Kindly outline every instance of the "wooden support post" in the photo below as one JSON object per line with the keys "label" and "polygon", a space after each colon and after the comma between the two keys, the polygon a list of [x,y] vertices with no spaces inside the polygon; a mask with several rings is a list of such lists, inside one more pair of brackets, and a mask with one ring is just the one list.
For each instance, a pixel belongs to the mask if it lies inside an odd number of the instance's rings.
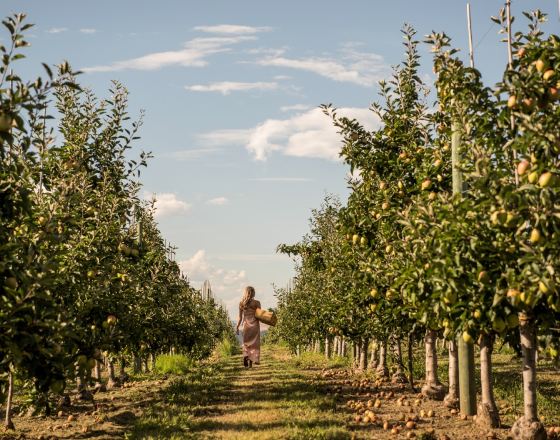
{"label": "wooden support post", "polygon": [[[472,415],[476,414],[476,399],[475,378],[474,355],[474,346],[473,342],[466,343],[461,336],[458,340],[459,370],[459,387],[460,409],[461,413],[468,415]],[[452,123],[452,177],[453,195],[461,194],[463,190],[462,174],[460,168],[461,128],[458,122]]]}

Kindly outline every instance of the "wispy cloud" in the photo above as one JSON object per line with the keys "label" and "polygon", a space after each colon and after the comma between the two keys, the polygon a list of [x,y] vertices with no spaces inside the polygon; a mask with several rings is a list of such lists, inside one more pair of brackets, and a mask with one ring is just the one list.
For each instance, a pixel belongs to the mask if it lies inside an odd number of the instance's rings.
{"label": "wispy cloud", "polygon": [[81,33],[86,34],[94,34],[98,31],[96,29],[92,28],[81,28],[80,31]]}
{"label": "wispy cloud", "polygon": [[309,178],[293,177],[265,177],[263,178],[252,178],[248,179],[249,181],[268,182],[309,182],[313,180]]}
{"label": "wispy cloud", "polygon": [[257,39],[253,36],[233,36],[229,37],[203,37],[190,40],[185,43],[183,49],[173,51],[155,52],[139,57],[115,62],[108,65],[103,65],[81,68],[82,71],[91,73],[96,72],[106,72],[126,70],[155,70],[171,66],[198,67],[205,67],[208,63],[207,58],[214,54],[232,51],[231,46]]}
{"label": "wispy cloud", "polygon": [[[280,152],[285,155],[298,157],[319,158],[335,161],[339,160],[339,153],[341,146],[340,136],[331,121],[320,108],[315,108],[306,112],[297,114],[287,119],[268,119],[254,127],[247,129],[219,130],[199,135],[200,140],[211,146],[240,145],[245,147],[256,160],[264,161],[274,152]],[[356,119],[363,124],[366,129],[373,129],[379,125],[379,119],[367,108],[341,108],[336,111],[338,115]]]}
{"label": "wispy cloud", "polygon": [[163,154],[162,157],[171,158],[177,160],[186,161],[191,160],[198,159],[205,156],[214,154],[224,151],[220,148],[200,148],[198,149],[191,149],[181,150]]}
{"label": "wispy cloud", "polygon": [[55,34],[62,33],[68,31],[68,28],[64,27],[53,27],[45,31],[50,34]]}
{"label": "wispy cloud", "polygon": [[251,135],[251,129],[223,129],[197,135],[201,142],[209,147],[217,147],[234,144],[245,144]]}
{"label": "wispy cloud", "polygon": [[281,112],[301,111],[307,110],[312,106],[305,104],[296,104],[292,105],[284,106],[280,107]]}
{"label": "wispy cloud", "polygon": [[253,34],[263,32],[267,32],[272,30],[272,28],[267,26],[259,27],[255,27],[242,25],[220,24],[222,25],[204,26],[198,26],[193,28],[193,30],[207,33],[226,34],[233,34],[240,35]]}
{"label": "wispy cloud", "polygon": [[225,205],[229,202],[227,198],[225,197],[217,197],[211,199],[206,202],[207,204],[217,206],[221,206]]}
{"label": "wispy cloud", "polygon": [[347,82],[357,84],[363,86],[371,87],[387,75],[389,71],[389,67],[384,61],[383,57],[375,53],[363,52],[358,51],[352,46],[345,46],[337,56],[298,58],[292,58],[280,55],[276,55],[267,56],[255,62],[259,65],[286,68],[311,72],[329,79],[340,82]]}
{"label": "wispy cloud", "polygon": [[144,192],[144,199],[155,199],[155,217],[160,218],[178,215],[185,213],[191,208],[190,204],[178,198],[176,194],[172,193],[154,193]]}
{"label": "wispy cloud", "polygon": [[226,81],[222,82],[217,82],[204,85],[199,85],[185,86],[186,90],[198,92],[218,92],[224,95],[228,95],[232,92],[239,91],[262,90],[274,90],[278,88],[279,84],[276,82],[237,82]]}

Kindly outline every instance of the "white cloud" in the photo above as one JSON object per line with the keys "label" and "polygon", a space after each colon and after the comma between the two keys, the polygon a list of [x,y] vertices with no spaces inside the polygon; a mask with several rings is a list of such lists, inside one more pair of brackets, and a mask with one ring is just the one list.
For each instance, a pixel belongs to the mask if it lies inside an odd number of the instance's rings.
{"label": "white cloud", "polygon": [[297,104],[293,105],[283,106],[280,108],[281,112],[300,111],[307,110],[311,107],[310,106],[305,104]]}
{"label": "white cloud", "polygon": [[173,193],[167,193],[151,194],[145,191],[144,199],[155,198],[155,217],[158,218],[166,217],[183,214],[189,210],[191,206],[190,204],[177,198],[177,195]]}
{"label": "white cloud", "polygon": [[225,197],[217,197],[209,200],[206,203],[210,205],[221,206],[222,206],[228,203],[229,202],[227,198]]}
{"label": "white cloud", "polygon": [[205,26],[199,26],[192,28],[196,31],[204,32],[208,33],[227,34],[253,34],[261,32],[267,32],[273,29],[267,26],[263,27],[256,27],[240,25],[235,25],[221,24],[223,25]]}
{"label": "white cloud", "polygon": [[264,178],[252,178],[248,179],[249,181],[268,182],[309,182],[313,180],[309,178],[291,177],[266,177]]}
{"label": "white cloud", "polygon": [[54,27],[49,29],[45,32],[52,34],[56,34],[61,33],[68,31],[68,28],[62,27]]}
{"label": "white cloud", "polygon": [[254,82],[250,83],[246,82],[237,82],[225,81],[223,82],[217,82],[204,85],[199,85],[185,86],[185,89],[198,92],[218,92],[227,95],[235,91],[264,90],[273,90],[278,88],[278,83],[274,82]]}
{"label": "white cloud", "polygon": [[228,306],[231,312],[235,310],[235,306],[241,297],[242,290],[248,283],[246,271],[242,270],[225,269],[217,267],[209,261],[204,249],[199,250],[191,257],[178,263],[180,268],[188,277],[193,287],[200,288],[205,280],[209,280],[215,296],[223,300]]}
{"label": "white cloud", "polygon": [[93,34],[97,32],[97,30],[93,28],[84,28],[80,29],[80,32],[84,34]]}
{"label": "white cloud", "polygon": [[210,147],[216,147],[233,144],[235,145],[244,144],[251,135],[252,129],[223,129],[201,134],[198,137],[203,143]]}
{"label": "white cloud", "polygon": [[185,43],[183,49],[172,51],[156,52],[139,57],[115,62],[111,64],[82,68],[81,70],[85,72],[106,72],[126,70],[154,70],[169,66],[200,67],[205,67],[208,63],[207,58],[214,54],[231,51],[231,46],[244,42],[255,40],[257,37],[249,36],[234,36],[230,37],[203,37],[190,40]]}
{"label": "white cloud", "polygon": [[341,56],[337,57],[313,57],[297,59],[278,55],[276,56],[269,56],[257,61],[257,65],[281,67],[312,72],[335,81],[352,83],[367,87],[371,87],[386,76],[389,71],[389,67],[385,63],[383,57],[374,53],[360,52],[353,47],[344,46],[341,52]]}
{"label": "white cloud", "polygon": [[[286,155],[299,157],[320,158],[334,161],[339,160],[339,153],[341,146],[341,139],[330,118],[326,116],[320,108],[315,108],[306,112],[295,115],[287,119],[268,119],[254,127],[249,129],[220,130],[200,135],[201,140],[211,146],[242,145],[253,155],[256,160],[266,160],[268,156],[274,152],[279,151]],[[371,130],[379,125],[379,119],[367,108],[341,108],[336,110],[339,117],[356,118],[366,129]]]}

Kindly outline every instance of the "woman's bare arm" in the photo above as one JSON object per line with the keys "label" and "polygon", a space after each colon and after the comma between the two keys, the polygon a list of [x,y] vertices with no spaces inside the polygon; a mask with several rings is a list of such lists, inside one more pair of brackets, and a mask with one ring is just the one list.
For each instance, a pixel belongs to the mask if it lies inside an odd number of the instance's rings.
{"label": "woman's bare arm", "polygon": [[236,334],[239,334],[239,328],[243,320],[243,312],[240,306],[239,311],[239,316],[236,329]]}

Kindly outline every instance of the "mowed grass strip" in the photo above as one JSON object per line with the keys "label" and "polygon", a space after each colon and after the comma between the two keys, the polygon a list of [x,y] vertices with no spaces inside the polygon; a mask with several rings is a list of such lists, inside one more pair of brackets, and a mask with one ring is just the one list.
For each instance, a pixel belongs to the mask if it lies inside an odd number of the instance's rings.
{"label": "mowed grass strip", "polygon": [[162,398],[145,412],[144,416],[137,420],[131,432],[126,437],[130,439],[329,439],[347,439],[351,438],[345,427],[344,415],[335,412],[336,404],[333,397],[318,393],[309,383],[310,372],[298,370],[285,350],[279,347],[265,347],[262,354],[262,364],[251,369],[243,369],[241,356],[234,356],[215,364],[207,370],[201,368],[196,375],[191,374],[175,379],[162,392]]}

